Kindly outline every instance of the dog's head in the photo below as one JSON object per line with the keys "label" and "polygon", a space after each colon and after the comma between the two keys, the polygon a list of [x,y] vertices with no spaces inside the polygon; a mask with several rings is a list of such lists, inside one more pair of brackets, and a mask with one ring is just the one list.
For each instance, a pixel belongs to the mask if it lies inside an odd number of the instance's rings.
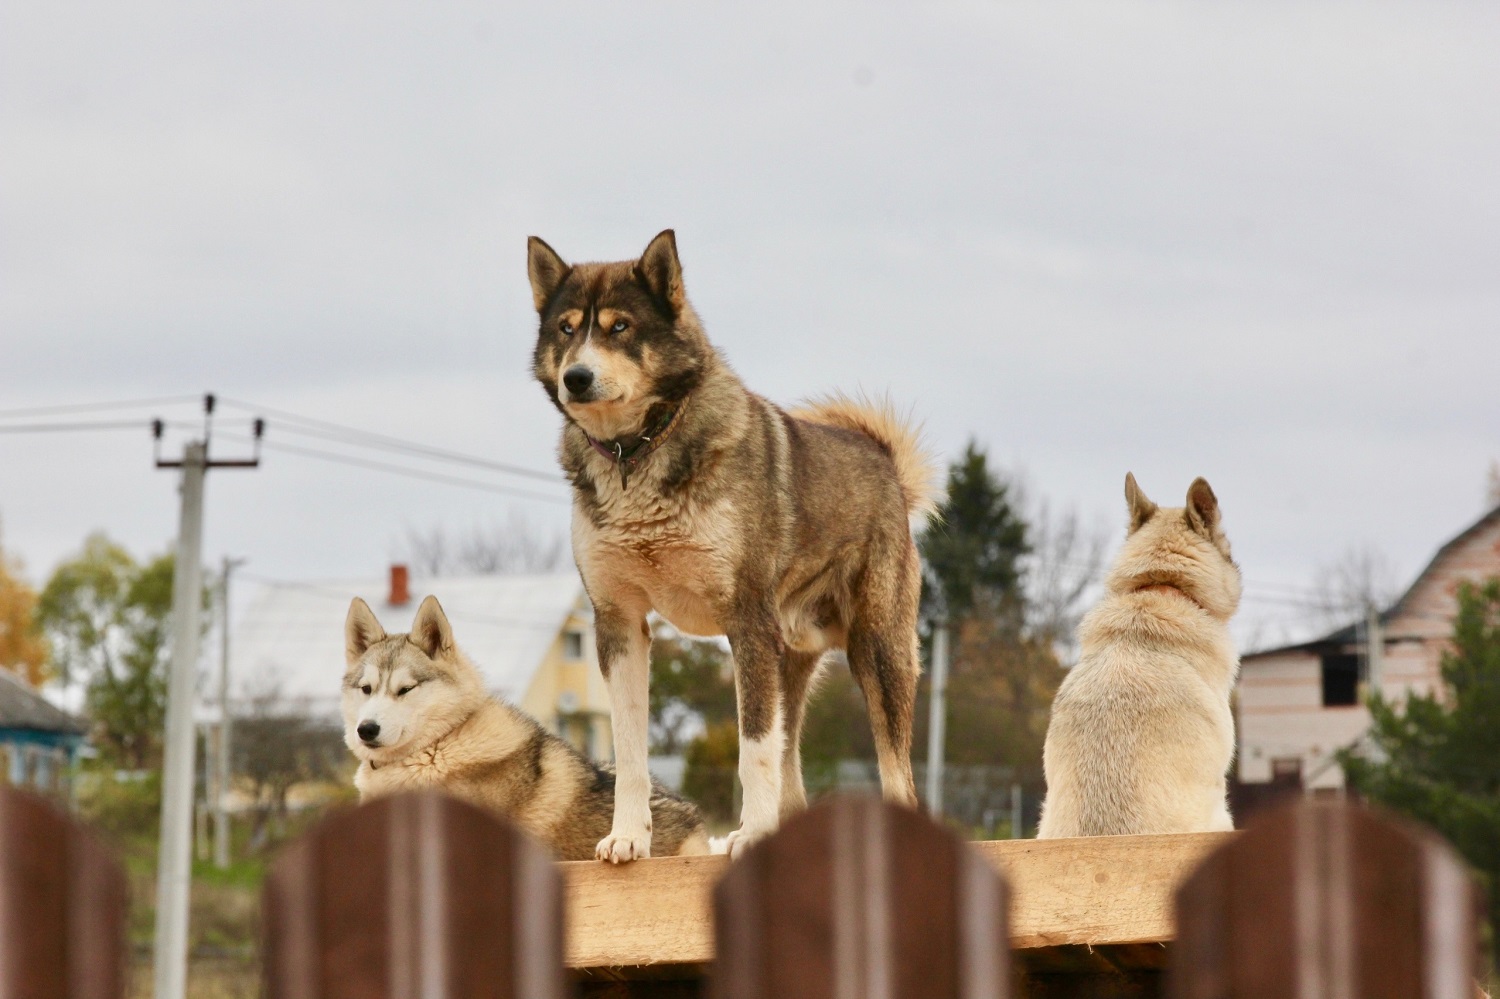
{"label": "dog's head", "polygon": [[1217,498],[1205,478],[1196,478],[1189,487],[1184,508],[1163,508],[1149,500],[1130,473],[1126,475],[1125,492],[1129,515],[1128,538],[1106,582],[1112,592],[1120,593],[1162,583],[1179,589],[1217,617],[1227,620],[1238,607],[1241,590],[1240,572],[1232,558],[1230,544],[1224,532]]}
{"label": "dog's head", "polygon": [[342,705],[346,743],[359,759],[378,765],[398,760],[431,744],[467,718],[484,698],[483,684],[477,672],[455,647],[450,625],[436,598],[428,595],[421,604],[409,634],[387,635],[366,602],[357,597],[352,601],[346,620],[346,671],[343,682]]}
{"label": "dog's head", "polygon": [[681,402],[700,382],[708,354],[707,342],[687,300],[673,230],[666,230],[654,238],[637,261],[569,265],[539,237],[529,239],[528,271],[540,324],[534,359],[534,373],[559,409],[598,441],[639,433],[652,406]]}

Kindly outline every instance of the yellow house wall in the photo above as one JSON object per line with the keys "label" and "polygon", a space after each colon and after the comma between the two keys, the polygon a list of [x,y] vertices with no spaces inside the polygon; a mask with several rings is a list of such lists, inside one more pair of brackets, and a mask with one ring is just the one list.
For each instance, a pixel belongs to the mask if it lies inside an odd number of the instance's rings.
{"label": "yellow house wall", "polygon": [[[592,730],[592,749],[596,757],[605,760],[611,759],[612,738],[610,729],[607,690],[600,674],[593,635],[593,624],[586,601],[582,599],[557,631],[518,706],[531,715],[551,732],[567,735],[559,732],[559,702],[564,692],[571,692],[577,699],[576,716],[585,716]],[[583,659],[570,661],[565,655],[565,633],[577,630],[583,637]]]}

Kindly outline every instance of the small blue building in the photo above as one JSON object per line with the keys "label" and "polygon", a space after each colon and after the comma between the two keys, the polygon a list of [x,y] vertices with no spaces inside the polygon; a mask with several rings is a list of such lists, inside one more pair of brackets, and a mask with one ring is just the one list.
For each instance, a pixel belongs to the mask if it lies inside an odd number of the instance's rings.
{"label": "small blue building", "polygon": [[0,775],[12,785],[54,795],[64,793],[71,764],[83,744],[88,727],[85,721],[54,706],[8,669],[0,668]]}

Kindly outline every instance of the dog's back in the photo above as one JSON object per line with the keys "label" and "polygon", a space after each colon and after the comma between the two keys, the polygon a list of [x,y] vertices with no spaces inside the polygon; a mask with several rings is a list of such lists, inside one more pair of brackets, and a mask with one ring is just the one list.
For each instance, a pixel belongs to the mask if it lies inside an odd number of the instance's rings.
{"label": "dog's back", "polygon": [[1130,477],[1131,534],[1106,582],[1107,594],[1080,624],[1081,661],[1069,671],[1055,698],[1043,755],[1048,790],[1038,834],[1039,838],[1200,831],[1233,828],[1227,808],[1225,775],[1233,755],[1233,721],[1228,699],[1238,665],[1226,624],[1239,602],[1239,580],[1220,526],[1216,499],[1201,478],[1190,488],[1186,509],[1159,509],[1142,495]]}

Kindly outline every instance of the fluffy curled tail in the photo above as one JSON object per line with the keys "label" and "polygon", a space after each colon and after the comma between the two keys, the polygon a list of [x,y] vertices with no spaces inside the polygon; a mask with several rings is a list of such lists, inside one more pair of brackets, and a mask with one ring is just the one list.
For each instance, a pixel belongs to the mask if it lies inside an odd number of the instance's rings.
{"label": "fluffy curled tail", "polygon": [[920,440],[920,429],[898,414],[888,398],[851,397],[837,393],[809,401],[789,414],[807,422],[855,431],[871,437],[892,456],[909,515],[920,522],[935,514],[943,492],[938,464]]}

